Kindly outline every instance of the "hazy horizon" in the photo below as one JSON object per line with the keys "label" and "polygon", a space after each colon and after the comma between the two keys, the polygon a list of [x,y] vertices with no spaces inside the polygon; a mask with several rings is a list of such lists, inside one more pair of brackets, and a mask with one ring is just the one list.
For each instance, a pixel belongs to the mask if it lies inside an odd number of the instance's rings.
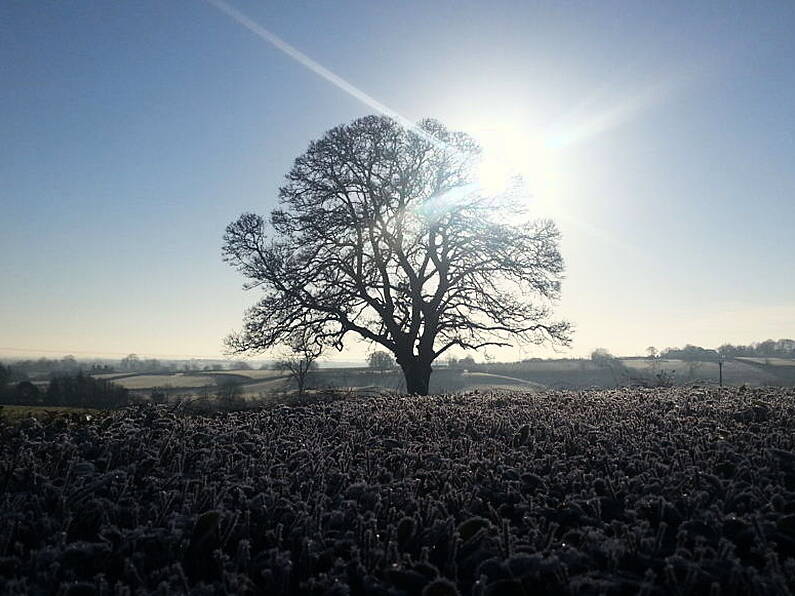
{"label": "hazy horizon", "polygon": [[[310,142],[334,126],[384,109],[412,121],[431,116],[482,141],[494,178],[520,172],[527,182],[529,213],[557,221],[567,271],[557,315],[575,324],[573,347],[556,351],[544,346],[488,352],[501,361],[537,357],[586,357],[599,346],[619,355],[642,355],[647,346],[743,344],[795,336],[795,280],[791,261],[795,251],[795,71],[794,4],[769,2],[750,5],[671,3],[657,5],[553,3],[435,3],[316,5],[271,5],[243,1],[75,5],[10,3],[0,7],[0,54],[4,73],[0,103],[2,217],[0,221],[0,358],[56,355],[222,359],[222,337],[240,327],[243,311],[257,296],[241,289],[243,279],[220,259],[223,229],[243,211],[269,214],[285,173]],[[338,360],[361,361],[371,346],[354,340]]]}

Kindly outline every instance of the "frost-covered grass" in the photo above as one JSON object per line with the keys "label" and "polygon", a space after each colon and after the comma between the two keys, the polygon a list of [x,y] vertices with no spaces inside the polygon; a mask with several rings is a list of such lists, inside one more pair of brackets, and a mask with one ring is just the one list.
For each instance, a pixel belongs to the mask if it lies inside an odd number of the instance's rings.
{"label": "frost-covered grass", "polygon": [[0,586],[5,593],[144,593],[157,592],[296,594],[784,594],[795,591],[795,391],[778,389],[652,389],[583,392],[495,393],[424,397],[382,397],[198,417],[155,406],[129,408],[89,422],[68,418],[25,421],[0,428]]}
{"label": "frost-covered grass", "polygon": [[7,422],[17,422],[27,418],[34,418],[46,420],[61,416],[69,416],[73,415],[80,416],[95,416],[101,413],[101,410],[85,408],[50,406],[30,406],[8,405],[0,405],[0,417]]}

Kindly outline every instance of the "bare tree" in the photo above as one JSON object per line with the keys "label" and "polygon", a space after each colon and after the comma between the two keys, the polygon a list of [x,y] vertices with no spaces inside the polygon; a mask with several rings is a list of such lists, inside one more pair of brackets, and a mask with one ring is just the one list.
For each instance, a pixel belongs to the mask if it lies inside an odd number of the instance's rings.
{"label": "bare tree", "polygon": [[136,371],[140,365],[140,361],[139,357],[135,354],[130,354],[120,360],[120,369],[126,371]]}
{"label": "bare tree", "polygon": [[605,348],[597,348],[592,351],[590,356],[592,361],[599,366],[605,366],[611,362],[615,361],[615,357]]}
{"label": "bare tree", "polygon": [[591,352],[591,360],[597,367],[609,370],[616,386],[619,386],[620,382],[619,374],[623,371],[624,368],[621,362],[606,349],[604,348],[597,348]]}
{"label": "bare tree", "polygon": [[243,330],[226,338],[229,349],[239,353],[265,351],[283,342],[297,331],[310,331],[318,342],[341,349],[351,333],[391,351],[404,374],[408,393],[427,394],[433,361],[451,348],[478,349],[487,346],[508,346],[515,342],[569,341],[570,324],[548,320],[559,294],[564,265],[558,249],[559,232],[550,220],[525,221],[515,202],[485,196],[473,182],[471,169],[479,157],[479,147],[467,134],[449,131],[437,121],[425,120],[411,130],[384,116],[370,116],[330,130],[295,161],[279,194],[281,206],[272,212],[269,227],[261,216],[246,213],[227,227],[224,242],[224,259],[248,278],[247,289],[258,288],[265,294],[245,315]]}
{"label": "bare tree", "polygon": [[273,369],[286,371],[289,377],[296,383],[299,396],[303,396],[310,372],[317,369],[317,360],[322,353],[323,347],[311,334],[305,332],[297,331],[290,337],[288,350],[273,364]]}

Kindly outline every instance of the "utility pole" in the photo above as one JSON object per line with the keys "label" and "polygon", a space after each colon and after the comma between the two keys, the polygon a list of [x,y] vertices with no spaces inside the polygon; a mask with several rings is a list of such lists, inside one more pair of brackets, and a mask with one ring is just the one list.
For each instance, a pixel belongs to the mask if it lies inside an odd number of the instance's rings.
{"label": "utility pole", "polygon": [[721,356],[718,361],[719,369],[719,386],[723,388],[723,370],[724,360]]}

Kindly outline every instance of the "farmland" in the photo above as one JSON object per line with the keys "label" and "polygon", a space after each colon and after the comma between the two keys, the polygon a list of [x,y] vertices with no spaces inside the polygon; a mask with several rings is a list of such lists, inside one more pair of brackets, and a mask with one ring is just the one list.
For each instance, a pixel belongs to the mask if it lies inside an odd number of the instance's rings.
{"label": "farmland", "polygon": [[[242,396],[251,399],[292,391],[294,386],[287,375],[283,371],[265,370],[232,370],[195,373],[96,375],[145,396],[155,389],[177,396],[201,395],[210,394],[229,382],[238,385]],[[378,371],[363,367],[353,368],[326,368],[315,371],[310,375],[310,387],[314,390],[384,390],[401,391],[405,385],[400,370]],[[434,372],[431,388],[436,392],[502,388],[509,389],[536,389],[545,388],[542,384],[526,379],[495,373],[459,370],[440,368]]]}
{"label": "farmland", "polygon": [[0,428],[3,504],[0,522],[0,580],[7,594],[58,593],[160,592],[283,594],[783,594],[795,589],[795,391],[780,389],[710,389],[677,388],[563,392],[481,392],[477,394],[359,398],[301,407],[281,407],[211,416],[182,416],[165,406],[136,406],[87,421],[64,418],[29,420]]}
{"label": "farmland", "polygon": [[[614,360],[611,366],[601,366],[589,360],[534,360],[512,363],[475,364],[472,369],[437,367],[431,378],[431,391],[437,393],[446,392],[503,389],[520,390],[609,388],[641,384],[655,384],[657,374],[664,374],[673,385],[717,384],[719,375],[717,362],[690,362],[679,360],[628,358]],[[241,396],[248,400],[273,399],[294,389],[294,385],[284,371],[240,369],[158,374],[114,373],[97,375],[146,397],[155,388],[172,396],[209,396],[228,383],[239,385]],[[362,391],[381,390],[402,391],[405,386],[400,370],[379,371],[364,367],[320,368],[309,375],[309,387],[315,391],[328,389]],[[776,385],[795,386],[795,360],[738,358],[724,362],[723,379],[726,385]]]}
{"label": "farmland", "polygon": [[212,391],[225,384],[230,383],[239,384],[246,395],[255,396],[264,391],[272,391],[278,388],[283,388],[285,376],[281,371],[243,369],[200,372],[151,374],[143,373],[114,373],[94,375],[99,378],[108,380],[134,392],[147,393],[155,389],[177,394],[188,394]]}
{"label": "farmland", "polygon": [[85,408],[42,406],[26,406],[2,405],[0,408],[0,417],[10,422],[20,421],[26,418],[31,418],[47,419],[62,416],[96,416],[101,414],[100,410]]}
{"label": "farmland", "polygon": [[[531,360],[513,363],[494,363],[476,366],[479,371],[521,378],[554,389],[573,389],[604,388],[645,383],[654,385],[658,374],[663,374],[675,385],[705,384],[714,385],[719,382],[718,362],[636,358],[617,358],[603,365],[588,360]],[[795,386],[795,361],[784,359],[760,359],[760,363],[752,359],[739,358],[727,360],[723,366],[723,382],[728,385],[778,385]]]}
{"label": "farmland", "polygon": [[[461,366],[450,368],[441,363],[435,367],[430,388],[433,393],[498,389],[526,390],[563,389],[575,390],[658,384],[660,374],[670,384],[678,386],[697,384],[716,385],[719,377],[718,363],[713,361],[692,361],[654,358],[614,358],[606,365],[587,359],[532,359],[519,362],[496,362],[471,364],[468,369]],[[295,385],[285,371],[266,369],[219,369],[213,370],[151,373],[145,372],[113,372],[92,374],[95,378],[110,381],[129,390],[139,398],[148,399],[154,390],[173,399],[189,397],[211,397],[224,387],[237,385],[240,396],[249,401],[276,401],[295,390]],[[311,391],[341,390],[371,392],[381,390],[400,392],[406,389],[402,374],[398,369],[380,371],[365,367],[323,366],[309,375],[308,386]],[[737,357],[726,360],[723,367],[723,383],[730,386],[795,386],[795,360],[785,358]],[[46,373],[31,374],[34,385],[46,392],[48,382]]]}
{"label": "farmland", "polygon": [[113,380],[114,383],[131,390],[148,389],[157,387],[198,388],[207,386],[213,382],[213,377],[200,375],[194,375],[178,373],[174,374],[145,374],[121,377]]}
{"label": "farmland", "polygon": [[756,364],[760,364],[768,366],[778,367],[780,366],[795,367],[795,359],[787,358],[777,358],[773,357],[769,358],[755,357],[738,357],[737,360]]}

